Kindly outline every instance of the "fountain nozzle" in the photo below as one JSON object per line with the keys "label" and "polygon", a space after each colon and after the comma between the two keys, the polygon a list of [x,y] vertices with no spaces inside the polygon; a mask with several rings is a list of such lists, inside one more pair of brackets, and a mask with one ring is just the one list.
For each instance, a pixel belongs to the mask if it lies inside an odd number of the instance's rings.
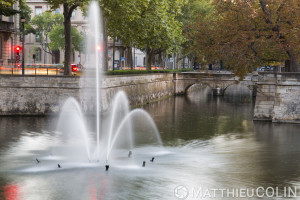
{"label": "fountain nozzle", "polygon": [[129,151],[128,156],[128,158],[130,158],[132,154],[132,151]]}
{"label": "fountain nozzle", "polygon": [[36,158],[37,163],[41,162]]}
{"label": "fountain nozzle", "polygon": [[154,159],[156,158],[152,157],[153,158],[149,161],[154,162]]}
{"label": "fountain nozzle", "polygon": [[143,161],[143,165],[141,166],[145,167],[146,163],[146,161]]}
{"label": "fountain nozzle", "polygon": [[58,164],[58,168],[62,168],[60,164]]}
{"label": "fountain nozzle", "polygon": [[108,171],[109,167],[109,165],[105,165],[106,171]]}

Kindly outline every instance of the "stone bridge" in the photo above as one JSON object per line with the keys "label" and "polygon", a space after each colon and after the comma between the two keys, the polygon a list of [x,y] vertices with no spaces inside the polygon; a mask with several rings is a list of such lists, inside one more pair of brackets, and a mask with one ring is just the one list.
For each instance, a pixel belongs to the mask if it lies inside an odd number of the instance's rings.
{"label": "stone bridge", "polygon": [[209,86],[213,90],[213,94],[217,96],[221,96],[225,94],[228,87],[235,84],[241,84],[247,87],[251,90],[253,96],[256,96],[256,84],[258,81],[258,74],[249,74],[245,76],[243,80],[239,80],[239,77],[238,77],[231,73],[205,73],[193,72],[190,72],[186,73],[178,73],[173,75],[173,79],[175,83],[175,94],[179,95],[182,94],[186,94],[187,90],[193,85],[196,84],[200,84]]}
{"label": "stone bridge", "polygon": [[255,104],[254,115],[254,120],[266,120],[274,122],[279,122],[300,123],[300,73],[259,73],[257,85],[257,95]]}

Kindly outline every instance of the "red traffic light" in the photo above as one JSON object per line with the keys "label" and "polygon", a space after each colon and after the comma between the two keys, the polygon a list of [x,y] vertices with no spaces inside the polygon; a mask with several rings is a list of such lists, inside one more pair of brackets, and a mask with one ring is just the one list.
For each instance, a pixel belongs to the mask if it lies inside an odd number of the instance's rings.
{"label": "red traffic light", "polygon": [[16,46],[15,49],[16,51],[20,51],[21,49],[21,47],[20,46]]}

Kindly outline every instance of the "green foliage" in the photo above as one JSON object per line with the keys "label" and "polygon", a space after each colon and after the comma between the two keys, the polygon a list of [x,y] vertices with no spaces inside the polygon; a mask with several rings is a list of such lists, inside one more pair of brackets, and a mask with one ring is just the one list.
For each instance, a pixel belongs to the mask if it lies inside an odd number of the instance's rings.
{"label": "green foliage", "polygon": [[58,25],[62,25],[63,23],[63,17],[62,15],[57,13],[55,14],[54,14],[51,12],[43,12],[42,14],[38,15],[35,16],[32,20],[32,24],[34,25],[35,29],[36,32],[42,40],[43,42],[44,37],[48,37],[49,34],[54,27]]}
{"label": "green foliage", "polygon": [[205,64],[215,62],[221,59],[226,67],[234,70],[237,75],[241,76],[250,71],[255,67],[261,66],[276,61],[278,62],[286,60],[290,60],[290,71],[299,71],[300,34],[299,23],[300,16],[299,12],[300,8],[298,1],[294,0],[282,0],[278,1],[260,0],[254,0],[250,1],[246,0],[231,1],[223,0],[214,0],[211,4],[213,9],[212,14],[200,14],[196,20],[191,24],[187,33],[187,37],[193,41],[193,50],[195,51],[200,62]]}
{"label": "green foliage", "polygon": [[65,34],[64,35],[65,42],[64,45],[65,55],[64,60],[66,68],[65,67],[64,74],[66,75],[70,75],[72,74],[71,70],[70,59],[72,51],[72,42],[71,44],[72,36],[71,19],[72,13],[75,9],[79,7],[84,11],[90,1],[88,0],[47,0],[53,10],[54,9],[59,8],[59,7],[62,3],[63,7],[64,25]]}
{"label": "green foliage", "polygon": [[[64,26],[60,25],[56,25],[53,29],[49,34],[49,37],[51,41],[49,45],[49,46],[51,50],[55,50],[64,49],[65,38],[64,35]],[[83,37],[75,27],[71,27],[72,42],[72,46],[74,50],[78,51],[82,51],[83,49],[82,50],[83,44],[82,46]]]}
{"label": "green foliage", "polygon": [[180,22],[184,25],[182,27],[183,34],[185,38],[185,42],[182,45],[183,53],[188,56],[193,57],[197,54],[196,50],[192,47],[195,42],[196,38],[191,37],[192,34],[196,31],[198,31],[195,26],[195,23],[199,21],[199,20],[209,22],[206,24],[209,24],[212,20],[216,18],[215,14],[214,13],[215,11],[213,5],[211,4],[211,0],[186,0],[183,7],[182,8],[182,13],[183,13],[179,18]]}
{"label": "green foliage", "polygon": [[0,15],[9,16],[14,15],[18,13],[20,13],[20,11],[13,9],[12,5],[13,7],[13,4],[17,1],[13,0],[6,0],[2,1],[2,0],[0,2]]}
{"label": "green foliage", "polygon": [[90,1],[88,0],[45,0],[50,4],[51,8],[51,9],[55,10],[57,7],[58,9],[61,4],[68,4],[69,6],[70,7],[75,6],[74,10],[75,9],[77,8],[75,7],[80,7],[84,10],[86,8]]}
{"label": "green foliage", "polygon": [[181,0],[150,0],[152,1],[144,0],[102,0],[101,2],[104,9],[107,22],[108,33],[111,37],[120,39],[125,45],[134,46],[138,48],[144,49],[148,48],[153,53],[158,53],[162,51],[175,50],[182,43],[183,39],[181,29],[181,23],[176,18],[180,13],[182,2]]}
{"label": "green foliage", "polygon": [[[25,0],[21,0],[20,3],[21,3],[20,6],[20,12],[21,10],[20,15],[21,15],[20,19],[21,20],[21,18],[25,18],[25,22],[24,26],[25,30],[25,35],[32,33],[35,34],[35,29],[32,27],[31,22],[31,15],[32,11],[30,7],[27,5]],[[20,26],[20,32],[23,33],[23,26]],[[21,21],[20,22],[21,25]]]}
{"label": "green foliage", "polygon": [[[32,20],[32,24],[34,25],[36,34],[38,34],[42,41],[49,38],[51,42],[48,44],[51,51],[52,50],[59,50],[60,48],[64,49],[64,41],[65,39],[63,21],[63,15],[59,14],[58,13],[54,14],[51,12],[45,12],[40,15],[36,15]],[[82,36],[76,28],[72,27],[71,29],[72,41],[73,49],[80,51],[82,50],[82,42],[83,38]]]}
{"label": "green foliage", "polygon": [[40,39],[42,49],[46,52],[50,54],[49,47],[50,44],[46,43],[43,42],[46,41],[48,42],[48,39],[50,34],[56,26],[61,26],[63,23],[63,17],[62,15],[57,13],[55,14],[54,14],[51,12],[43,12],[42,14],[38,15],[37,15],[32,19],[32,23],[35,29],[35,33]]}

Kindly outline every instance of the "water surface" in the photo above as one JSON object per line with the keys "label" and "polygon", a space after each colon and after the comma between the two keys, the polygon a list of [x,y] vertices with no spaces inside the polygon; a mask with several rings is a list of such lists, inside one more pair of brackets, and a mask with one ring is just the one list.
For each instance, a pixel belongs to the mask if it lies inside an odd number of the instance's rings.
{"label": "water surface", "polygon": [[[249,94],[230,93],[228,89],[227,97],[213,97],[208,88],[192,92],[187,96],[181,96],[168,99],[144,106],[142,107],[149,112],[158,126],[164,146],[163,148],[148,144],[137,145],[133,152],[133,157],[128,160],[126,150],[120,150],[117,158],[111,164],[109,172],[104,172],[104,163],[91,163],[87,162],[69,163],[63,159],[52,158],[48,150],[56,141],[55,125],[58,117],[0,117],[0,199],[40,200],[47,199],[55,200],[106,199],[176,199],[174,191],[179,185],[184,186],[190,192],[186,199],[198,199],[191,195],[192,188],[214,189],[218,188],[231,189],[238,188],[279,187],[279,195],[283,196],[285,187],[298,187],[300,179],[300,144],[299,124],[274,124],[266,122],[252,122],[254,102]],[[271,198],[264,197],[262,198],[254,197],[250,199],[286,199],[283,197]],[[221,198],[219,193],[215,199],[232,199],[232,196],[225,198]],[[62,165],[62,169],[57,169],[57,161]],[[147,161],[146,167],[142,168],[142,161]],[[154,163],[148,161],[154,156]],[[42,161],[37,165],[36,158]]]}

